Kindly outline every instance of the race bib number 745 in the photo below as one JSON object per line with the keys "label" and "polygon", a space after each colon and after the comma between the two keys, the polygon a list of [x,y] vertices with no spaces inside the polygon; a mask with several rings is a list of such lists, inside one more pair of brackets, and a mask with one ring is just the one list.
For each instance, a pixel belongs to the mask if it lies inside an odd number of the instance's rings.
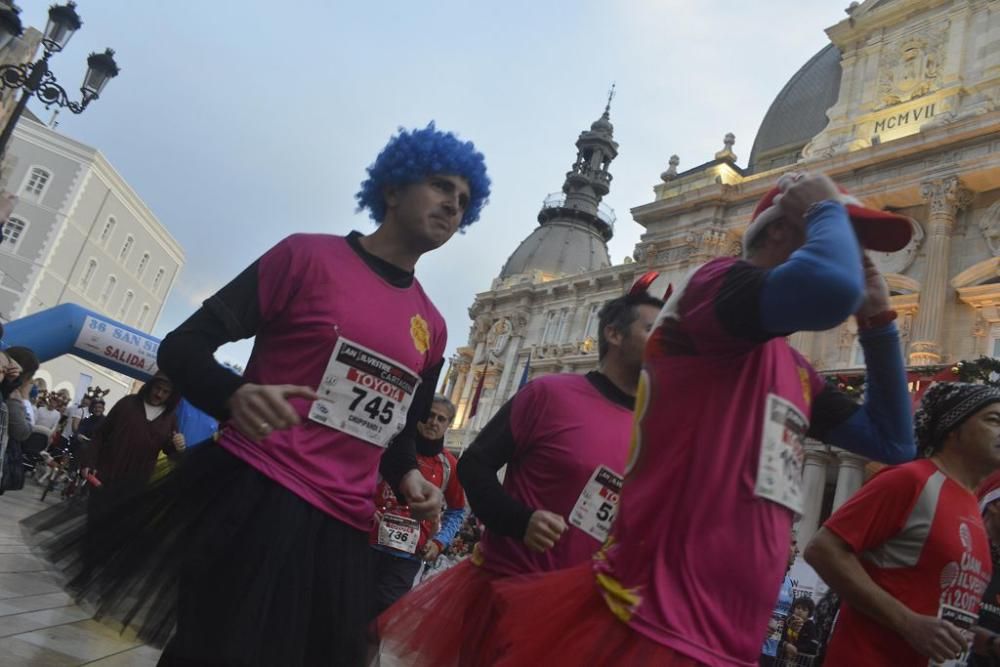
{"label": "race bib number 745", "polygon": [[419,376],[402,364],[341,336],[334,348],[318,391],[320,398],[312,404],[309,415],[310,420],[341,431],[380,447],[386,447],[392,438],[404,428],[408,411],[416,390],[421,381]]}

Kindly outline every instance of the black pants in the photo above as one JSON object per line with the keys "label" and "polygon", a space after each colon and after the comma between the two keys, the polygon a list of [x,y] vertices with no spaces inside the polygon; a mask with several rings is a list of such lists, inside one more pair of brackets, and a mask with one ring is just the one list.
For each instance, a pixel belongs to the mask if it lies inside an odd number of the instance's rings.
{"label": "black pants", "polygon": [[387,609],[410,590],[421,566],[420,560],[399,557],[381,550],[373,550],[375,554],[375,568],[374,602],[373,619]]}

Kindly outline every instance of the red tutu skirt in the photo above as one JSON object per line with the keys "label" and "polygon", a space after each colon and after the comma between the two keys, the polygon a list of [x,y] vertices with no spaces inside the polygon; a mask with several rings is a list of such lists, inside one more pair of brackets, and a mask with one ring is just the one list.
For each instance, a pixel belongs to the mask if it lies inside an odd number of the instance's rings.
{"label": "red tutu skirt", "polygon": [[489,634],[489,643],[481,649],[489,658],[481,664],[501,667],[576,667],[584,664],[590,667],[698,667],[700,663],[637,633],[611,613],[598,590],[591,563],[587,562],[574,567],[550,573],[503,579],[493,583],[492,607],[498,621]]}
{"label": "red tutu skirt", "polygon": [[468,559],[423,583],[404,596],[378,618],[376,622],[383,653],[396,657],[403,664],[415,667],[480,667],[489,663],[484,653],[485,638],[494,622],[490,584],[500,576],[475,565]]}

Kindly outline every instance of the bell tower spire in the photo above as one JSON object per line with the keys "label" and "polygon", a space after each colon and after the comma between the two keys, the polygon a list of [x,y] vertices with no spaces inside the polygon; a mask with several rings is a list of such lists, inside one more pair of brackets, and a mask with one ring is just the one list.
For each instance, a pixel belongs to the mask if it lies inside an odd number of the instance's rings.
{"label": "bell tower spire", "polygon": [[607,215],[601,206],[601,200],[609,192],[612,176],[608,168],[618,154],[618,144],[613,139],[613,126],[610,121],[610,107],[615,94],[615,85],[612,84],[603,114],[586,130],[581,133],[576,143],[577,151],[576,159],[566,177],[562,188],[565,198],[561,206],[545,206],[539,214],[539,222],[545,224],[551,220],[568,217],[584,222],[598,231],[606,242],[613,236],[613,218]]}
{"label": "bell tower spire", "polygon": [[537,218],[539,225],[520,245],[508,259],[500,273],[501,279],[532,273],[547,279],[592,271],[611,266],[607,243],[612,238],[615,214],[601,199],[609,193],[612,176],[608,168],[618,154],[618,145],[613,138],[613,127],[610,121],[610,108],[616,90],[612,84],[602,115],[580,134],[576,142],[577,156],[566,175],[561,191],[546,197]]}

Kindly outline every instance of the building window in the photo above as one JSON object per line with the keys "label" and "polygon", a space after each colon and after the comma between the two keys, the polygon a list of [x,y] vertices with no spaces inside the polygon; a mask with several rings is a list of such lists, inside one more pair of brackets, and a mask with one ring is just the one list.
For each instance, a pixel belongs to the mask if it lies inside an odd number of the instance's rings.
{"label": "building window", "polygon": [[157,272],[154,279],[152,288],[155,294],[158,290],[165,274],[165,269],[161,267]]}
{"label": "building window", "polygon": [[104,289],[100,297],[99,302],[101,304],[107,303],[110,299],[114,291],[117,281],[116,276],[109,276]]}
{"label": "building window", "polygon": [[38,167],[33,167],[30,171],[28,177],[22,190],[22,195],[29,199],[37,201],[40,200],[50,180],[51,174],[45,169]]}
{"label": "building window", "polygon": [[120,262],[126,261],[131,250],[134,244],[134,239],[132,236],[128,236],[121,249],[118,258]]}
{"label": "building window", "polygon": [[109,217],[100,236],[100,241],[105,244],[110,238],[116,225],[116,219],[113,217]]}
{"label": "building window", "polygon": [[596,340],[598,335],[599,319],[599,313],[601,308],[601,304],[592,304],[589,309],[583,339],[591,338]]}
{"label": "building window", "polygon": [[856,367],[865,367],[865,362],[864,351],[859,338],[856,338],[852,351],[852,365]]}
{"label": "building window", "polygon": [[134,293],[130,290],[126,292],[118,315],[118,319],[124,322],[128,316],[128,312],[134,299]]}
{"label": "building window", "polygon": [[27,226],[27,222],[19,218],[11,217],[7,221],[3,226],[3,239],[4,247],[11,252],[15,251],[22,237]]}
{"label": "building window", "polygon": [[150,259],[150,253],[144,253],[141,258],[137,268],[137,275],[140,279],[142,277]]}
{"label": "building window", "polygon": [[148,304],[144,304],[141,310],[140,315],[137,322],[136,327],[140,329],[144,327],[150,312],[150,307]]}
{"label": "building window", "polygon": [[569,309],[562,309],[559,313],[558,324],[556,338],[556,342],[562,343],[567,341],[570,325]]}
{"label": "building window", "polygon": [[990,330],[990,341],[988,350],[988,354],[994,358],[1000,359],[1000,325],[993,325]]}
{"label": "building window", "polygon": [[80,286],[84,291],[88,288],[96,272],[98,265],[96,260],[90,259],[86,268],[81,277]]}
{"label": "building window", "polygon": [[558,312],[553,310],[547,313],[542,335],[541,340],[543,344],[548,344],[554,341],[558,324],[557,320]]}

